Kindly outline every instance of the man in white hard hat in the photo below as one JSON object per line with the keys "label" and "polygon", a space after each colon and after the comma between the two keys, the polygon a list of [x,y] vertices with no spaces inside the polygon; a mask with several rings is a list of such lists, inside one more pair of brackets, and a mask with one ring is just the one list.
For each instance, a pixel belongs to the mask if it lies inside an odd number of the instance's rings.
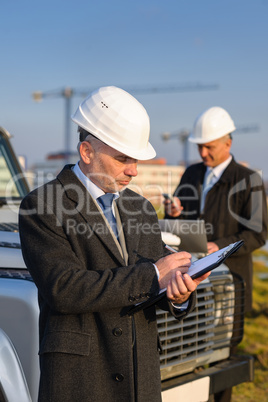
{"label": "man in white hard hat", "polygon": [[239,251],[229,258],[226,263],[232,271],[242,276],[246,283],[246,311],[250,311],[252,304],[252,251],[264,245],[267,237],[267,212],[266,197],[263,184],[259,174],[236,162],[231,153],[232,138],[231,134],[236,129],[233,121],[228,112],[220,107],[211,107],[203,112],[197,117],[192,131],[189,137],[190,142],[197,144],[199,153],[202,159],[201,163],[194,164],[186,169],[177,188],[174,193],[175,201],[172,205],[167,201],[165,202],[166,218],[197,219],[205,219],[208,241],[208,252],[211,253],[239,240],[244,240],[244,244]]}
{"label": "man in white hard hat", "polygon": [[156,154],[149,141],[149,118],[143,106],[127,92],[115,87],[102,87],[95,91],[81,103],[72,118],[77,125],[80,135],[79,148],[80,160],[76,165],[66,165],[56,179],[31,193],[23,200],[20,213],[20,231],[22,251],[25,262],[38,288],[40,311],[40,361],[41,373],[39,393],[39,401],[71,402],[76,401],[148,401],[155,402],[161,400],[160,364],[158,350],[158,336],[154,304],[133,314],[128,314],[131,307],[141,302],[157,298],[161,289],[167,288],[166,294],[159,302],[162,308],[169,311],[177,318],[181,318],[194,308],[196,287],[208,274],[194,281],[186,273],[190,265],[191,254],[184,252],[167,255],[161,236],[156,213],[153,207],[147,200],[126,188],[132,177],[137,176],[137,159],[152,159]]}
{"label": "man in white hard hat", "polygon": [[[264,245],[267,237],[267,208],[264,187],[260,175],[236,162],[231,153],[232,138],[231,133],[236,129],[233,121],[227,111],[220,107],[213,107],[206,110],[199,115],[194,124],[193,130],[189,137],[190,142],[197,144],[199,153],[202,159],[201,163],[194,164],[186,169],[177,188],[174,193],[174,202],[165,201],[165,218],[194,219],[205,219],[208,241],[207,246],[208,252],[211,253],[240,240],[244,240],[244,244],[234,255],[227,259],[225,263],[234,275],[238,274],[246,283],[245,311],[249,312],[252,308],[252,280],[253,264],[251,255],[252,251]],[[216,401],[231,401],[231,388],[214,396]],[[241,300],[237,304],[237,310],[241,310]],[[237,311],[235,317],[242,312]]]}

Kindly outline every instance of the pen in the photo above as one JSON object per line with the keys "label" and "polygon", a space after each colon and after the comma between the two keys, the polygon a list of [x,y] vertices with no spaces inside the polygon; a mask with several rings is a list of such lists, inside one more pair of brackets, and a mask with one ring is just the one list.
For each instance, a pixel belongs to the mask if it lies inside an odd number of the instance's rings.
{"label": "pen", "polygon": [[174,253],[175,253],[178,251],[176,250],[175,249],[171,247],[166,244],[165,247],[166,249]]}
{"label": "pen", "polygon": [[[178,251],[171,247],[166,244],[165,247],[165,248],[173,253],[177,253]],[[182,274],[182,278],[184,281],[184,277]]]}

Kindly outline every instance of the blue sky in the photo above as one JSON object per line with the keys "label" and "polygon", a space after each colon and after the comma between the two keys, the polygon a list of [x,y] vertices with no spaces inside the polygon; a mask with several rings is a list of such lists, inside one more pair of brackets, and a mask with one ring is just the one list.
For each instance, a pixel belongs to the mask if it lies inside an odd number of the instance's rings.
{"label": "blue sky", "polygon": [[[259,129],[246,134],[234,134],[233,153],[237,160],[248,162],[252,168],[263,170],[264,178],[268,179],[268,111],[267,104],[268,82],[268,0],[164,0],[148,0],[82,1],[77,2],[52,0],[40,2],[30,0],[5,2],[0,0],[1,26],[0,124],[13,135],[12,143],[17,153],[26,156],[28,165],[44,160],[47,154],[63,150],[64,144],[65,105],[63,97],[45,99],[42,103],[33,102],[31,93],[40,90],[45,92],[70,87],[76,89],[93,89],[103,85],[115,85],[126,89],[138,87],[145,88],[199,83],[205,85],[216,84],[219,89],[207,91],[143,94],[133,93],[146,108],[151,120],[151,142],[156,149],[159,157],[165,157],[169,164],[177,164],[183,157],[181,144],[176,138],[164,143],[160,135],[166,131],[173,133],[191,129],[196,116],[205,109],[212,106],[222,106],[229,112],[237,126],[257,125]],[[75,149],[77,141],[76,126],[71,122],[72,149]],[[190,145],[190,159],[195,161],[198,157],[195,146]],[[82,98],[73,96],[71,111],[75,110]]]}

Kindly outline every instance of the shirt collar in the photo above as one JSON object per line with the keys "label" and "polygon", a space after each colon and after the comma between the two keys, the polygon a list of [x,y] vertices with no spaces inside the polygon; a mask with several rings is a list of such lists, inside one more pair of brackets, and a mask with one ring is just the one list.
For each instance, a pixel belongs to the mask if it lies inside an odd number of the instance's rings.
{"label": "shirt collar", "polygon": [[[230,163],[232,159],[232,156],[230,155],[227,160],[226,160],[212,169],[214,174],[215,178],[216,176],[217,180],[219,180],[222,174],[227,167]],[[207,167],[207,171],[211,169],[210,167]]]}
{"label": "shirt collar", "polygon": [[[97,200],[97,198],[105,194],[103,190],[102,190],[87,177],[81,170],[79,164],[79,162],[78,161],[72,169],[74,173],[80,181],[86,188],[93,198],[93,199]],[[116,200],[119,196],[119,192],[115,192],[115,198]]]}

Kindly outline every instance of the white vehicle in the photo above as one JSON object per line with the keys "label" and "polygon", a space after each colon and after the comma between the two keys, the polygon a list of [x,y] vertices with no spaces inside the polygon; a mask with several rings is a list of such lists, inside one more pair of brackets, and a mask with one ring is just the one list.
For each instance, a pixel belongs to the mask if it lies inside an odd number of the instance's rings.
{"label": "white vehicle", "polygon": [[[243,309],[244,285],[241,278],[233,277],[225,265],[221,266],[214,270],[208,279],[200,284],[197,290],[197,305],[193,312],[180,322],[164,311],[157,310],[158,327],[161,349],[160,356],[162,383],[162,395],[163,401],[173,402],[181,398],[185,401],[207,401],[210,395],[243,382],[253,380],[253,359],[249,356],[230,356],[231,346],[238,344],[243,337]],[[10,134],[0,127],[0,293],[0,401],[13,402],[36,402],[38,397],[39,370],[38,349],[38,320],[39,312],[37,300],[37,290],[22,259],[18,229],[18,213],[20,202],[29,190],[27,183],[10,143]]]}

